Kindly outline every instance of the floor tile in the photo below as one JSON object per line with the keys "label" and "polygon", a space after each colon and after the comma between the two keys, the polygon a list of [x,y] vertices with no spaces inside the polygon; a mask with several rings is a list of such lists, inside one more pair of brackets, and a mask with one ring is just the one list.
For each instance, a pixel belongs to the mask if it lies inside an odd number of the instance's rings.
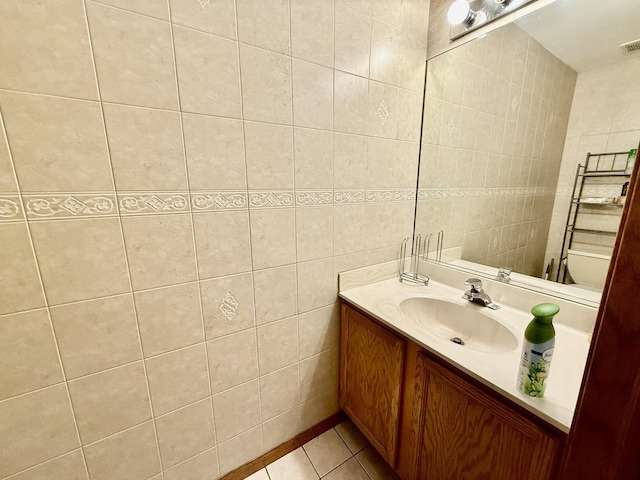
{"label": "floor tile", "polygon": [[352,455],[338,434],[333,428],[308,442],[303,447],[316,470],[320,476],[324,476],[332,470],[349,459]]}
{"label": "floor tile", "polygon": [[266,467],[270,480],[317,480],[319,477],[309,459],[301,447],[274,462]]}
{"label": "floor tile", "polygon": [[358,453],[368,445],[368,441],[364,436],[350,420],[346,420],[335,427],[335,429],[349,449],[354,454]]}
{"label": "floor tile", "polygon": [[246,478],[245,480],[270,480],[266,470],[266,468],[264,468]]}
{"label": "floor tile", "polygon": [[324,477],[323,480],[370,480],[370,478],[362,467],[354,457],[353,457],[344,463]]}
{"label": "floor tile", "polygon": [[370,445],[356,455],[357,460],[358,460],[372,480],[400,480],[398,476],[371,445]]}

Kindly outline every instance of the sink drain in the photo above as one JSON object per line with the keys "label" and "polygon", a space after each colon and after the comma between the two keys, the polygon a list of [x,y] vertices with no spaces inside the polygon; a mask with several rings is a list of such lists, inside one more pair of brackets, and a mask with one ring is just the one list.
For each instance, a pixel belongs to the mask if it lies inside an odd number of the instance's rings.
{"label": "sink drain", "polygon": [[456,344],[461,345],[465,345],[464,341],[460,338],[458,337],[454,337],[450,339],[450,341]]}

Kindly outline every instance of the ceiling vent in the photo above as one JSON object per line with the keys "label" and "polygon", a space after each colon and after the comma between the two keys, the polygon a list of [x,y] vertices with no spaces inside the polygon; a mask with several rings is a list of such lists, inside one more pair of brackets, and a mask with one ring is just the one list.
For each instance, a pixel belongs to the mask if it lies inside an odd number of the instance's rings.
{"label": "ceiling vent", "polygon": [[626,51],[628,53],[636,52],[640,52],[640,39],[620,45],[620,47]]}

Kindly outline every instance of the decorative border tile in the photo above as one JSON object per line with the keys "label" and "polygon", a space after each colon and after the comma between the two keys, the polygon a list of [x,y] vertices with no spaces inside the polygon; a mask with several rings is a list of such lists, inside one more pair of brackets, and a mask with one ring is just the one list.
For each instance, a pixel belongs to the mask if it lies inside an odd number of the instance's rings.
{"label": "decorative border tile", "polygon": [[189,194],[185,192],[179,193],[149,193],[118,193],[118,204],[121,215],[152,214],[183,213],[190,213],[190,205]]}
{"label": "decorative border tile", "polygon": [[262,208],[285,207],[294,207],[294,192],[290,191],[274,191],[270,192],[249,192],[249,208]]}
{"label": "decorative border tile", "polygon": [[23,195],[23,201],[27,219],[32,220],[54,218],[74,218],[108,216],[117,216],[118,212],[116,206],[116,202],[115,195],[111,193],[101,194],[47,193],[48,194],[30,195]]}
{"label": "decorative border tile", "polygon": [[345,204],[357,204],[365,202],[365,190],[340,190],[334,192],[334,204],[338,205]]}
{"label": "decorative border tile", "polygon": [[333,191],[296,191],[296,206],[330,205],[334,204],[333,203]]}
{"label": "decorative border tile", "polygon": [[204,193],[202,192],[196,193],[191,192],[191,204],[193,212],[206,211],[240,210],[247,209],[248,205],[247,200],[247,194],[244,192],[218,192]]}
{"label": "decorative border tile", "polygon": [[366,190],[366,202],[369,203],[389,202],[404,201],[413,201],[416,197],[416,191],[412,189],[407,189],[403,190]]}
{"label": "decorative border tile", "polygon": [[559,193],[556,189],[541,187],[515,187],[511,188],[460,188],[438,189],[420,189],[418,192],[418,201],[437,199],[458,198],[473,198],[497,196],[535,196],[554,195]]}
{"label": "decorative border tile", "polygon": [[24,215],[19,195],[0,195],[0,223],[24,220]]}

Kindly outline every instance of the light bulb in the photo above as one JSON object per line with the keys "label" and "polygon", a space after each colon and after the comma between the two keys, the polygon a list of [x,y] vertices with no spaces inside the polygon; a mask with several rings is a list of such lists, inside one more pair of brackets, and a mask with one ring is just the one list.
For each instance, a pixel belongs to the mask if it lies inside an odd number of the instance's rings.
{"label": "light bulb", "polygon": [[475,14],[471,10],[467,0],[455,0],[453,4],[450,7],[447,14],[447,18],[450,24],[453,25],[465,24],[470,25],[475,18]]}

